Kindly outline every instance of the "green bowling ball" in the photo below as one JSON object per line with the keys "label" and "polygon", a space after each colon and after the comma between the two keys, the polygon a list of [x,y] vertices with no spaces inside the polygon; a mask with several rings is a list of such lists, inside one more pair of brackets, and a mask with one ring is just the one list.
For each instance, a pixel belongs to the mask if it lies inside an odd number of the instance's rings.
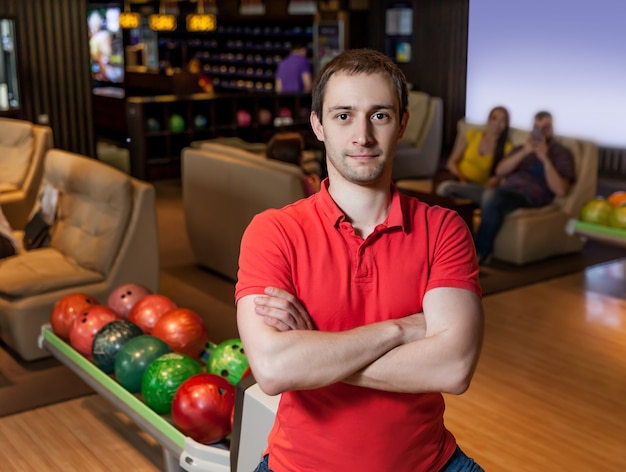
{"label": "green bowling ball", "polygon": [[120,349],[115,359],[114,368],[114,374],[118,382],[127,390],[132,393],[136,393],[140,392],[142,379],[145,372],[149,365],[157,358],[172,351],[166,342],[154,336],[142,334],[127,341]]}
{"label": "green bowling ball", "polygon": [[141,393],[147,406],[157,413],[162,415],[170,413],[173,398],[179,386],[187,379],[192,376],[203,372],[201,364],[191,357],[185,354],[172,352],[163,355],[154,360],[147,368],[142,379],[141,389]]}
{"label": "green bowling ball", "polygon": [[93,362],[103,371],[108,374],[114,371],[115,360],[121,349],[129,340],[143,334],[141,328],[128,320],[123,319],[113,321],[102,327],[96,334],[92,343],[91,351]]}
{"label": "green bowling ball", "polygon": [[172,114],[169,119],[169,127],[170,131],[175,132],[180,132],[185,130],[185,121],[183,117],[181,115],[177,114]]}
{"label": "green bowling ball", "polygon": [[231,384],[236,385],[243,377],[249,367],[249,363],[241,342],[240,338],[233,338],[220,343],[212,350],[207,363],[207,372],[222,376],[228,380]]}

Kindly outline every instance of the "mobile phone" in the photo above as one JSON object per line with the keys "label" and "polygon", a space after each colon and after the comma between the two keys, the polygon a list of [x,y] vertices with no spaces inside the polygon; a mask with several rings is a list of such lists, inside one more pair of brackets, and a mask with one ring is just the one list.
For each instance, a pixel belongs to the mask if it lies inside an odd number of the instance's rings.
{"label": "mobile phone", "polygon": [[537,126],[535,126],[532,131],[531,134],[532,138],[536,140],[542,140],[543,138],[542,128]]}

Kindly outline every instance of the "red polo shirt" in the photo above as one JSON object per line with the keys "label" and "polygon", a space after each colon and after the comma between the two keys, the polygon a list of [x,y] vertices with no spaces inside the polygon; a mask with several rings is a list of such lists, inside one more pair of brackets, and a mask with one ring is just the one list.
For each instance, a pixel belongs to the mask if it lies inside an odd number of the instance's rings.
{"label": "red polo shirt", "polygon": [[[341,331],[382,320],[401,317],[422,311],[423,296],[428,290],[438,287],[456,287],[481,293],[471,234],[463,220],[454,211],[430,206],[401,194],[394,187],[391,210],[386,221],[378,226],[365,240],[358,236],[328,193],[326,179],[319,193],[279,210],[267,210],[254,218],[243,235],[235,299],[251,294],[262,294],[265,287],[275,286],[296,294],[320,331]],[[444,465],[455,450],[455,439],[443,424],[444,400],[439,393],[405,394],[381,391],[338,383],[314,390],[287,392],[282,395],[274,426],[268,439],[269,465],[274,472],[339,471],[362,470],[435,471]]]}

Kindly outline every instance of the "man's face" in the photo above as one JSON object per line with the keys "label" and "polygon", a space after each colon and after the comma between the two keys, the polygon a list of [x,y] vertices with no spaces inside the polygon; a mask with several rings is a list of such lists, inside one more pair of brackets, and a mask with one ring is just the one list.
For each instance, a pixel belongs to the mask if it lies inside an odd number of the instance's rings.
{"label": "man's face", "polygon": [[399,117],[399,106],[393,82],[381,74],[346,75],[342,73],[331,77],[326,87],[322,109],[323,126],[315,113],[311,114],[311,125],[318,139],[325,144],[330,179],[336,178],[360,185],[370,185],[375,184],[388,185],[391,178],[391,170],[397,142],[403,134],[408,118],[408,113],[403,117]]}
{"label": "man's face", "polygon": [[542,132],[542,137],[546,142],[550,141],[553,137],[553,133],[552,118],[550,117],[544,117],[534,121],[534,126],[541,128]]}

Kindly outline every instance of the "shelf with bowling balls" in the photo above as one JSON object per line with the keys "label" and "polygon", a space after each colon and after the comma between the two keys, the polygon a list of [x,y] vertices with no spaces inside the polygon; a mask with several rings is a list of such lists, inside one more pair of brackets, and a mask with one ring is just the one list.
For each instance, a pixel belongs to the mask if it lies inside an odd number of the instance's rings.
{"label": "shelf with bowling balls", "polygon": [[180,176],[180,155],[183,149],[195,141],[225,137],[238,137],[252,143],[265,143],[274,132],[286,128],[310,132],[309,118],[311,106],[311,95],[295,93],[253,92],[245,90],[211,94],[194,94],[185,96],[165,95],[149,97],[127,97],[127,119],[131,173],[134,177],[146,180]]}
{"label": "shelf with bowling balls", "polygon": [[585,202],[580,211],[579,218],[568,221],[566,228],[566,232],[571,235],[576,235],[614,245],[626,247],[626,191],[615,191],[607,197],[601,196],[594,197]]}
{"label": "shelf with bowling balls", "polygon": [[42,328],[42,344],[97,391],[128,412],[174,452],[179,453],[186,438],[227,451],[233,424],[236,389],[237,384],[251,373],[240,339],[236,338],[212,342],[202,316],[188,308],[181,307],[172,299],[162,294],[153,293],[141,284],[122,284],[111,292],[106,302],[102,304],[86,293],[71,293],[58,300],[50,313],[50,323]]}

